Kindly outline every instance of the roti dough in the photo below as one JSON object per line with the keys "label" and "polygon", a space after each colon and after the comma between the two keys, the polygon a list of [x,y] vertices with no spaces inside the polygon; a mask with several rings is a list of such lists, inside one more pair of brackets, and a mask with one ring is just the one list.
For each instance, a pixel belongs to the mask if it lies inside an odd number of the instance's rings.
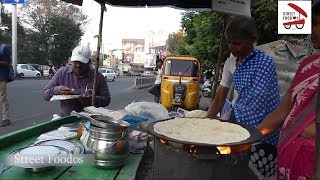
{"label": "roti dough", "polygon": [[238,142],[248,139],[250,137],[250,133],[244,128],[239,125],[227,122],[222,122],[218,120],[214,119],[204,118],[206,119],[192,118],[173,118],[175,119],[159,122],[154,125],[154,131],[159,134],[176,140],[185,141],[193,143],[199,143],[219,145]]}
{"label": "roti dough", "polygon": [[200,110],[195,110],[187,112],[185,114],[186,119],[187,118],[205,118],[207,113],[206,111]]}

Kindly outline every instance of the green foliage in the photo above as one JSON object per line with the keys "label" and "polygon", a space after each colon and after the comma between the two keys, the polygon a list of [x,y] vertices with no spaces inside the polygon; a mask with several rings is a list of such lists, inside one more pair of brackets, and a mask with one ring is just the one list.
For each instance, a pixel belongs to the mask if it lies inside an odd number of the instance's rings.
{"label": "green foliage", "polygon": [[[19,62],[28,63],[48,64],[50,59],[55,66],[59,66],[61,64],[66,64],[71,54],[72,50],[79,42],[83,33],[83,28],[87,22],[87,17],[75,6],[56,0],[33,0],[23,6],[20,11],[21,20],[28,32],[24,41],[23,46],[18,56]],[[22,43],[19,39],[18,45]]]}
{"label": "green foliage", "polygon": [[[168,46],[170,51],[176,54],[196,56],[196,57],[203,62],[203,68],[214,68],[218,58],[221,36],[223,35],[222,28],[224,21],[224,15],[213,11],[207,12],[198,12],[188,11],[182,14],[181,27],[184,33],[182,38],[180,33],[174,33],[168,36]],[[259,33],[259,39],[258,44],[263,44],[277,40],[281,37],[277,33],[277,0],[254,0],[251,7],[252,16],[256,21]],[[226,43],[222,43],[223,56],[224,61],[229,55],[229,51]]]}
{"label": "green foliage", "polygon": [[278,18],[277,14],[279,13],[277,11],[278,7],[277,5],[278,1],[276,0],[254,0],[256,1],[252,1],[251,0],[252,4],[251,8],[252,16],[256,22],[258,30],[259,37],[258,44],[263,44],[274,41],[278,40],[280,37],[277,33],[277,24]]}
{"label": "green foliage", "polygon": [[188,45],[185,42],[185,33],[181,30],[176,33],[169,34],[167,42],[168,48],[169,51],[175,54],[179,54],[179,52],[188,53],[188,51],[184,48]]}
{"label": "green foliage", "polygon": [[51,39],[50,44],[50,49],[49,54],[50,58],[54,63],[56,65],[65,64],[67,59],[71,54],[72,49],[79,44],[79,42],[83,33],[80,28],[81,24],[75,22],[67,17],[63,16],[55,15],[57,16],[51,16],[48,20],[48,33],[50,34],[54,34],[55,36]]}
{"label": "green foliage", "polygon": [[[0,29],[0,37],[1,43],[5,43],[11,45],[12,39],[12,17],[10,13],[2,8],[1,18],[2,22],[2,26],[8,27],[8,29],[1,31]],[[17,25],[17,39],[21,39],[21,44],[18,43],[18,56],[19,54],[19,48],[20,50],[23,46],[23,44],[26,34],[25,30],[24,28],[18,20]]]}
{"label": "green foliage", "polygon": [[[181,33],[175,33],[171,34],[168,38],[168,46],[170,51],[176,54],[193,56],[197,58],[203,62],[203,67],[213,67],[214,62],[216,62],[217,56],[219,50],[220,44],[220,40],[222,33],[223,17],[219,14],[215,12],[194,12],[192,11],[183,13],[181,22],[181,26],[184,31],[184,35],[181,39]],[[212,59],[216,59],[213,62]]]}

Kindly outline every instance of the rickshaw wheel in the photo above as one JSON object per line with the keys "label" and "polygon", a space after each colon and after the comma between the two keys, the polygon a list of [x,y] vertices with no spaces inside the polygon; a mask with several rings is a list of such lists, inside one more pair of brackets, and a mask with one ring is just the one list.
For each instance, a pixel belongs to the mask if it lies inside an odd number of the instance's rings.
{"label": "rickshaw wheel", "polygon": [[154,96],[154,102],[159,103],[160,103],[160,97]]}
{"label": "rickshaw wheel", "polygon": [[304,24],[296,24],[296,28],[298,29],[302,29],[304,26]]}
{"label": "rickshaw wheel", "polygon": [[290,29],[291,25],[285,25],[283,26],[287,29]]}
{"label": "rickshaw wheel", "polygon": [[178,106],[172,106],[171,112],[172,111],[177,112],[178,108]]}

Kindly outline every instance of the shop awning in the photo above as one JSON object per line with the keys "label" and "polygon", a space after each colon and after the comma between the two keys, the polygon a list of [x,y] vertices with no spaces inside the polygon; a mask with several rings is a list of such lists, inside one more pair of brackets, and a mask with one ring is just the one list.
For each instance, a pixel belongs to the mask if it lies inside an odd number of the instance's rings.
{"label": "shop awning", "polygon": [[[177,8],[186,9],[211,9],[212,4],[212,0],[93,0],[101,4],[102,3],[108,4],[112,6],[138,7],[141,6],[141,7],[148,6],[169,6]],[[83,0],[63,0],[63,1],[82,6]]]}

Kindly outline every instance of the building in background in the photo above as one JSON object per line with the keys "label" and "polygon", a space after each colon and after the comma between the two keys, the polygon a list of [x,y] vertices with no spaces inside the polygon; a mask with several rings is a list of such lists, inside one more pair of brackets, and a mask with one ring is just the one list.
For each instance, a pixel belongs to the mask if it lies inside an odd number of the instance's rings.
{"label": "building in background", "polygon": [[168,55],[168,53],[166,50],[166,46],[167,34],[160,30],[158,31],[149,31],[145,38],[127,38],[121,39],[121,46],[117,49],[105,50],[103,53],[103,62],[101,65],[120,71],[120,75],[138,75],[143,73],[143,70],[155,70],[157,61],[156,62],[157,56],[162,59]]}

